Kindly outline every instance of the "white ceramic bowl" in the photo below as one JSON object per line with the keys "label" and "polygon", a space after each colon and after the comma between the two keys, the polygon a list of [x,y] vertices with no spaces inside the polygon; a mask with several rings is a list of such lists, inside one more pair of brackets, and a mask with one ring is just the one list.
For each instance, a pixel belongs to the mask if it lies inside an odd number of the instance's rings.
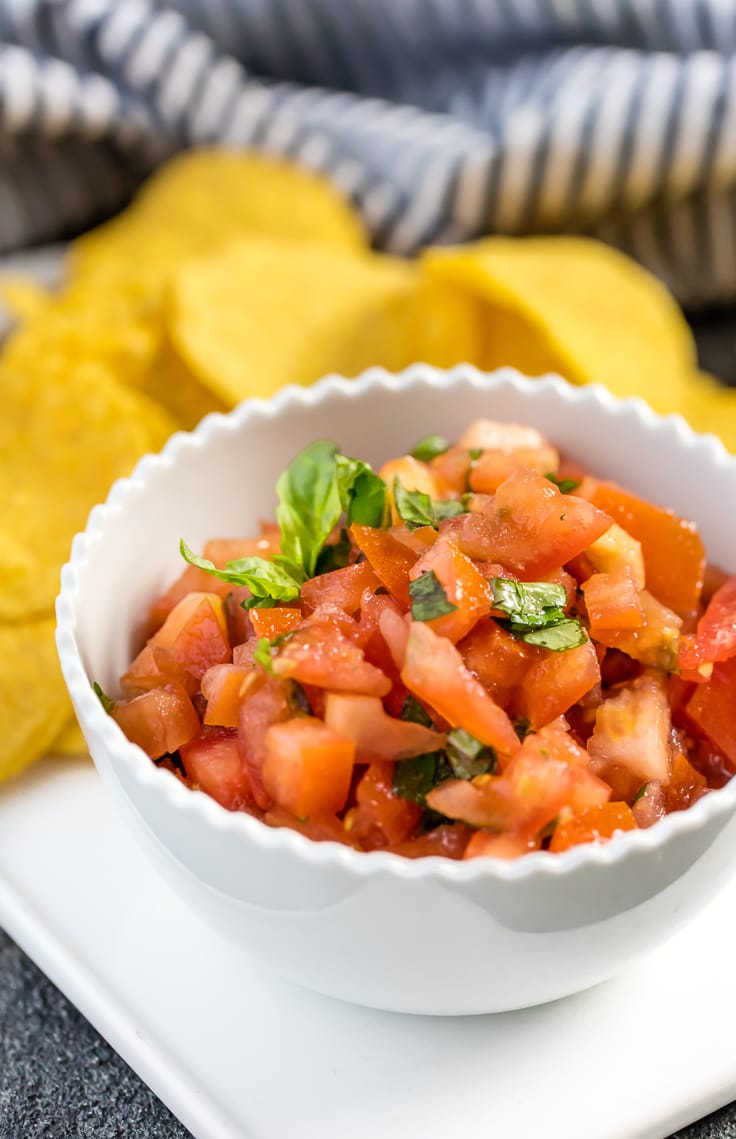
{"label": "white ceramic bowl", "polygon": [[140,620],[148,604],[182,569],[177,547],[181,535],[196,549],[210,536],[253,533],[260,518],[273,516],[275,478],[301,447],[316,438],[332,437],[346,452],[378,464],[434,430],[452,437],[478,415],[535,424],[581,463],[697,520],[712,559],[736,570],[736,529],[725,522],[736,496],[736,463],[713,438],[696,437],[679,418],[658,418],[640,401],[619,402],[600,388],[575,389],[554,376],[532,382],[507,369],[488,377],[465,365],[444,374],[421,364],[394,378],[376,369],[354,381],[328,377],[310,389],[288,388],[270,402],[249,401],[227,416],[209,415],[192,434],[176,434],[160,455],[143,458],[130,479],[118,482],[75,540],[57,604],[59,652],[65,677],[93,758],[105,780],[123,803],[155,866],[203,918],[241,945],[243,951],[303,985],[357,1003],[391,1010],[445,1014],[506,1010],[548,1001],[596,984],[669,936],[705,905],[731,871],[736,851],[736,781],[651,828],[559,854],[535,853],[511,862],[483,858],[461,863],[434,857],[412,861],[381,852],[365,854],[331,843],[313,843],[289,829],[271,829],[245,814],[229,813],[201,792],[191,792],[126,739],[91,691],[92,679],[113,692],[133,653]]}

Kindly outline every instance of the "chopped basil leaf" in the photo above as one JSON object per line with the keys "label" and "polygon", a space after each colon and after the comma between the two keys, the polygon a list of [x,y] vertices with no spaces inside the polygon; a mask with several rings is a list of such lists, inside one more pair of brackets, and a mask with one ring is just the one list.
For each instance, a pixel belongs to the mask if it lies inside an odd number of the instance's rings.
{"label": "chopped basil leaf", "polygon": [[262,666],[268,674],[272,672],[272,658],[271,645],[268,639],[264,637],[260,637],[256,646],[253,657],[254,661]]}
{"label": "chopped basil leaf", "polygon": [[[454,775],[447,759],[445,752],[441,751],[426,753],[395,763],[393,777],[393,791],[401,797],[425,807],[426,796],[435,786]],[[437,817],[444,822],[444,816]]]}
{"label": "chopped basil leaf", "polygon": [[409,592],[411,599],[411,614],[413,619],[419,621],[428,621],[456,610],[457,606],[450,602],[442,585],[434,572],[430,570],[422,574],[416,580],[409,582]]}
{"label": "chopped basil leaf", "polygon": [[405,721],[409,721],[420,724],[426,727],[433,727],[433,723],[429,715],[426,710],[413,695],[409,694],[405,700],[401,709],[400,718]]}
{"label": "chopped basil leaf", "polygon": [[338,453],[336,457],[336,462],[343,506],[346,513],[348,526],[355,522],[378,529],[384,525],[387,505],[387,488],[383,480],[365,463],[360,460],[350,459]]}
{"label": "chopped basil leaf", "polygon": [[648,783],[644,782],[637,791],[632,800],[631,804],[632,808],[646,793],[648,787]]}
{"label": "chopped basil leaf", "polygon": [[553,836],[559,821],[559,817],[556,816],[550,820],[542,827],[538,833],[538,838],[543,842]]}
{"label": "chopped basil leaf", "polygon": [[493,748],[484,744],[475,737],[463,729],[459,728],[449,731],[447,738],[447,757],[454,773],[457,778],[468,780],[482,774],[495,774],[497,766],[496,754]]}
{"label": "chopped basil leaf", "polygon": [[534,630],[522,633],[520,637],[525,643],[546,648],[552,651],[561,652],[577,647],[585,643],[588,638],[580,622],[576,619],[568,618],[556,623]]}
{"label": "chopped basil leaf", "polygon": [[248,608],[262,604],[264,599],[289,601],[298,597],[302,582],[299,578],[297,568],[283,564],[283,559],[268,560],[257,556],[243,558],[228,562],[224,570],[220,570],[209,560],[195,555],[182,538],[180,544],[180,551],[185,561],[207,572],[220,579],[237,586],[248,586],[254,596],[249,601]]}
{"label": "chopped basil leaf", "polygon": [[241,601],[240,606],[247,611],[253,608],[272,608],[278,606],[279,602],[276,598],[270,597],[262,597],[252,596]]}
{"label": "chopped basil leaf", "polygon": [[504,578],[496,577],[489,580],[494,608],[499,609],[509,617],[508,627],[510,632],[526,643],[546,648],[552,651],[564,651],[586,643],[587,636],[580,622],[566,615],[563,608],[567,603],[567,595],[563,586],[555,583],[537,582],[519,582]]}
{"label": "chopped basil leaf", "polygon": [[397,513],[408,529],[412,530],[424,526],[430,526],[437,528],[442,520],[465,512],[462,502],[458,499],[434,500],[426,493],[416,490],[409,491],[404,488],[399,479],[395,477],[393,485],[393,495]]}
{"label": "chopped basil leaf", "polygon": [[552,472],[548,472],[545,476],[549,481],[556,485],[562,494],[569,494],[580,486],[580,480],[572,478],[564,479],[560,479]]}
{"label": "chopped basil leaf", "polygon": [[351,550],[351,543],[347,530],[342,528],[338,541],[325,545],[318,556],[316,566],[316,576],[346,567],[349,563]]}
{"label": "chopped basil leaf", "polygon": [[450,445],[448,440],[444,436],[437,434],[430,434],[418,442],[411,452],[412,457],[419,461],[428,462],[432,459],[448,450]]}
{"label": "chopped basil leaf", "polygon": [[92,685],[93,690],[98,698],[104,710],[108,715],[112,712],[114,705],[114,701],[108,696],[106,694],[98,682],[94,681]]}
{"label": "chopped basil leaf", "polygon": [[483,453],[483,448],[478,447],[470,449],[469,454],[470,459],[472,463],[477,462],[481,457]]}
{"label": "chopped basil leaf", "polygon": [[287,701],[289,708],[293,715],[302,715],[313,716],[312,709],[303,687],[298,681],[292,680],[287,687]]}

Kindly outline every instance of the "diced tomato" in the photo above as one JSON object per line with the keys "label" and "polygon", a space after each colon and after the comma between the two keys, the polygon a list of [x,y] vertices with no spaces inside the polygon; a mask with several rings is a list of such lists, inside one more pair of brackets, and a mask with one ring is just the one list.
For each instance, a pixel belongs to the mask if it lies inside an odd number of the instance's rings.
{"label": "diced tomato", "polygon": [[593,503],[604,511],[641,545],[645,563],[646,587],[661,603],[682,616],[698,607],[704,578],[705,551],[695,525],[672,512],[648,502],[612,483],[598,483],[592,497]]}
{"label": "diced tomato", "polygon": [[409,609],[411,600],[408,589],[410,571],[417,559],[417,555],[400,542],[388,532],[354,523],[350,529],[352,539],[364,554],[378,577],[404,610]]}
{"label": "diced tomato", "polygon": [[559,457],[543,435],[535,428],[529,425],[479,418],[470,424],[457,441],[457,446],[463,448],[499,451],[503,453],[530,452],[545,450],[554,452],[549,456],[550,464],[546,469],[551,471],[557,469]]}
{"label": "diced tomato", "polygon": [[347,566],[316,577],[308,581],[303,585],[300,596],[302,601],[312,609],[328,604],[341,608],[348,614],[353,615],[360,609],[362,596],[366,590],[374,591],[380,587],[381,583],[368,561]]}
{"label": "diced tomato", "polygon": [[354,847],[358,846],[345,829],[344,822],[334,814],[328,814],[302,819],[297,818],[292,813],[274,803],[263,815],[263,821],[268,825],[274,827],[287,827],[298,832],[313,841],[331,841]]}
{"label": "diced tomato", "polygon": [[666,683],[660,674],[648,672],[622,686],[606,698],[597,710],[595,727],[588,744],[588,752],[596,765],[620,764],[642,781],[656,780],[665,783],[669,781],[671,768],[671,719]]}
{"label": "diced tomato", "polygon": [[552,472],[556,469],[558,458],[557,453],[553,447],[542,447],[538,449],[520,448],[508,453],[496,450],[487,450],[470,466],[469,483],[471,490],[478,493],[493,494],[504,481],[516,471],[522,469],[531,469],[542,475]]}
{"label": "diced tomato", "polygon": [[736,577],[732,577],[725,582],[713,595],[703,615],[698,622],[696,636],[687,641],[681,646],[678,661],[681,671],[694,673],[693,679],[701,680],[709,675],[709,670],[703,670],[703,664],[724,661],[736,656]]}
{"label": "diced tomato", "polygon": [[355,747],[353,741],[339,735],[318,719],[307,717],[301,717],[274,724],[267,729],[265,737],[265,755],[262,772],[265,789],[277,803],[300,819],[316,816],[336,814],[344,806],[350,789],[355,755]]}
{"label": "diced tomato", "polygon": [[251,590],[246,586],[240,587],[231,587],[230,591],[224,599],[224,608],[227,624],[229,640],[232,645],[241,644],[254,635],[249,612],[242,604],[251,597]]}
{"label": "diced tomato", "polygon": [[294,679],[303,683],[339,691],[355,692],[381,697],[387,694],[391,686],[387,677],[377,668],[366,661],[362,650],[340,632],[334,624],[325,622],[301,628],[281,647],[273,661],[273,673],[280,678]]}
{"label": "diced tomato", "polygon": [[545,651],[532,665],[526,673],[521,683],[519,695],[519,710],[535,729],[542,727],[562,715],[600,683],[601,675],[595,647],[589,640],[585,644],[560,652]]}
{"label": "diced tomato", "polygon": [[429,465],[438,482],[439,497],[460,495],[468,491],[468,478],[472,460],[468,449],[457,447],[453,447],[432,459]]}
{"label": "diced tomato", "polygon": [[153,759],[175,752],[200,732],[201,724],[190,697],[180,685],[172,683],[145,692],[128,701],[121,701],[114,704],[111,714],[130,741],[138,745]]}
{"label": "diced tomato", "polygon": [[432,856],[440,856],[458,860],[462,858],[472,833],[470,828],[464,824],[457,822],[450,824],[443,824],[394,845],[391,851],[404,857],[414,858]]}
{"label": "diced tomato", "polygon": [[578,811],[608,800],[611,789],[588,769],[588,756],[566,733],[554,725],[527,736],[506,770],[499,776],[481,776],[471,781],[451,780],[442,783],[427,795],[427,804],[442,814],[497,831],[536,835],[566,806]]}
{"label": "diced tomato", "polygon": [[254,634],[258,637],[264,637],[270,641],[296,629],[301,623],[303,619],[301,609],[297,607],[281,606],[272,608],[264,607],[254,607],[249,612],[250,619]]}
{"label": "diced tomato", "polygon": [[506,757],[518,748],[518,738],[508,715],[492,698],[465,665],[459,652],[446,638],[438,636],[423,622],[411,622],[402,679],[409,690],[432,707],[454,727],[461,727]]}
{"label": "diced tomato", "polygon": [[605,802],[586,809],[558,823],[553,834],[549,848],[552,852],[560,852],[582,843],[608,840],[617,833],[637,829],[637,824],[629,806],[623,802]]}
{"label": "diced tomato", "polygon": [[707,790],[707,781],[704,775],[693,767],[682,751],[678,750],[674,755],[670,780],[664,790],[667,812],[686,809],[705,794]]}
{"label": "diced tomato", "polygon": [[393,498],[394,479],[398,479],[405,490],[423,492],[433,499],[439,497],[440,488],[432,470],[428,465],[415,459],[408,454],[388,461],[380,470],[379,475],[384,481],[388,489],[388,496],[393,523],[397,524],[400,520]]}
{"label": "diced tomato", "polygon": [[225,728],[205,727],[201,733],[179,749],[182,762],[187,775],[192,785],[200,788],[228,810],[247,810],[254,806],[254,800],[240,750],[236,731]]}
{"label": "diced tomato", "polygon": [[478,678],[496,702],[504,708],[508,708],[512,695],[539,654],[538,650],[526,644],[508,632],[491,618],[482,618],[468,635],[457,646],[467,666]]}
{"label": "diced tomato", "polygon": [[149,689],[172,679],[172,672],[162,668],[156,657],[156,648],[165,650],[171,663],[171,669],[180,668],[182,682],[186,673],[199,680],[207,669],[216,664],[229,661],[231,653],[222,601],[220,597],[211,593],[192,593],[183,598],[170,613],[163,625],[134,660],[121,682],[124,693],[132,693]]}
{"label": "diced tomato", "polygon": [[393,789],[394,763],[372,762],[358,782],[356,792],[356,805],[345,816],[345,825],[348,833],[354,836],[364,850],[379,849],[406,841],[414,833],[423,812],[418,805],[398,796]]}
{"label": "diced tomato", "polygon": [[417,723],[401,720],[386,713],[380,700],[374,697],[331,692],[327,694],[324,719],[326,724],[338,734],[352,739],[355,745],[357,762],[369,762],[375,760],[390,761],[404,759],[424,753],[440,750],[445,746],[446,739],[444,735]]}
{"label": "diced tomato", "polygon": [[202,677],[202,694],[207,702],[204,718],[204,725],[231,728],[238,728],[241,699],[241,691],[246,680],[253,675],[253,667],[231,664],[221,664],[211,667]]}
{"label": "diced tomato", "polygon": [[427,525],[417,527],[410,531],[404,524],[390,527],[389,534],[418,557],[424,554],[438,539],[438,532],[433,526]]}
{"label": "diced tomato", "polygon": [[510,860],[542,848],[540,837],[515,834],[499,834],[484,830],[477,830],[472,835],[466,846],[463,856],[465,860],[480,857],[495,857]]}
{"label": "diced tomato", "polygon": [[582,587],[591,628],[591,635],[596,636],[599,630],[611,630],[634,629],[642,626],[645,620],[645,614],[640,599],[640,591],[633,579],[631,568],[626,566],[619,570],[607,573],[595,573],[583,583]]}
{"label": "diced tomato", "polygon": [[471,560],[444,534],[418,561],[410,572],[410,579],[415,580],[425,572],[434,572],[444,590],[449,602],[457,607],[453,611],[426,622],[435,632],[455,642],[468,634],[480,617],[490,613],[491,604],[487,580]]}
{"label": "diced tomato", "polygon": [[641,543],[614,522],[608,530],[589,546],[581,557],[588,563],[589,569],[582,574],[575,573],[579,580],[585,580],[593,571],[616,575],[627,571],[639,591],[646,586],[646,578],[644,560]]}
{"label": "diced tomato", "polygon": [[639,599],[644,615],[643,623],[638,628],[624,629],[610,629],[597,627],[594,635],[600,644],[620,650],[645,665],[667,671],[672,671],[677,667],[679,643],[682,620],[674,611],[663,605],[646,589],[639,592]]}
{"label": "diced tomato", "polygon": [[498,489],[486,513],[459,516],[442,522],[441,531],[453,537],[463,551],[470,557],[499,562],[528,580],[556,569],[583,551],[610,526],[610,518],[586,500],[570,495],[563,495],[551,481],[531,470],[525,469],[514,472]]}
{"label": "diced tomato", "polygon": [[271,798],[264,788],[262,772],[265,755],[265,735],[270,726],[287,720],[291,714],[288,696],[288,682],[280,681],[275,678],[261,675],[259,684],[250,689],[240,703],[238,732],[242,756],[256,801],[261,808],[267,809],[271,803]]}
{"label": "diced tomato", "polygon": [[409,627],[405,619],[395,610],[387,606],[385,606],[379,617],[379,629],[385,643],[389,650],[393,664],[399,671],[403,666],[406,654],[406,648],[409,632]]}
{"label": "diced tomato", "polygon": [[687,716],[725,756],[733,772],[736,772],[736,663],[736,656],[715,665],[711,678],[707,683],[697,686],[687,706]]}

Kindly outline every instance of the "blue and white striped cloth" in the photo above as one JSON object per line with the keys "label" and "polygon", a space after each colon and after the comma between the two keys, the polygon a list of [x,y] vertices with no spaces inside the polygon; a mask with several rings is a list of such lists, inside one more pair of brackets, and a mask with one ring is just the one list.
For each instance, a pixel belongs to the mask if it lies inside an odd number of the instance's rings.
{"label": "blue and white striped cloth", "polygon": [[731,300],[736,296],[736,0],[0,0],[0,251],[69,235],[120,207],[143,175],[175,149],[216,142],[288,155],[324,172],[353,198],[378,247],[407,255],[429,242],[459,241],[487,233],[575,232],[597,235],[631,253],[663,278],[685,303]]}

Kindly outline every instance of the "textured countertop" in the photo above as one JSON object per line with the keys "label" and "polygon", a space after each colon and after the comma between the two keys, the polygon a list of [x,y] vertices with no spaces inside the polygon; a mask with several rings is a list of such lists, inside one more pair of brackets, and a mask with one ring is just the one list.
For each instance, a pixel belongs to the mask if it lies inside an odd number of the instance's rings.
{"label": "textured countertop", "polygon": [[[0,1139],[185,1139],[190,1133],[182,1126],[74,1008],[2,931],[0,931]],[[736,311],[709,314],[693,319],[703,368],[736,386]],[[736,1103],[679,1132],[677,1139],[736,1139]],[[273,1139],[297,1139],[274,1135]]]}

